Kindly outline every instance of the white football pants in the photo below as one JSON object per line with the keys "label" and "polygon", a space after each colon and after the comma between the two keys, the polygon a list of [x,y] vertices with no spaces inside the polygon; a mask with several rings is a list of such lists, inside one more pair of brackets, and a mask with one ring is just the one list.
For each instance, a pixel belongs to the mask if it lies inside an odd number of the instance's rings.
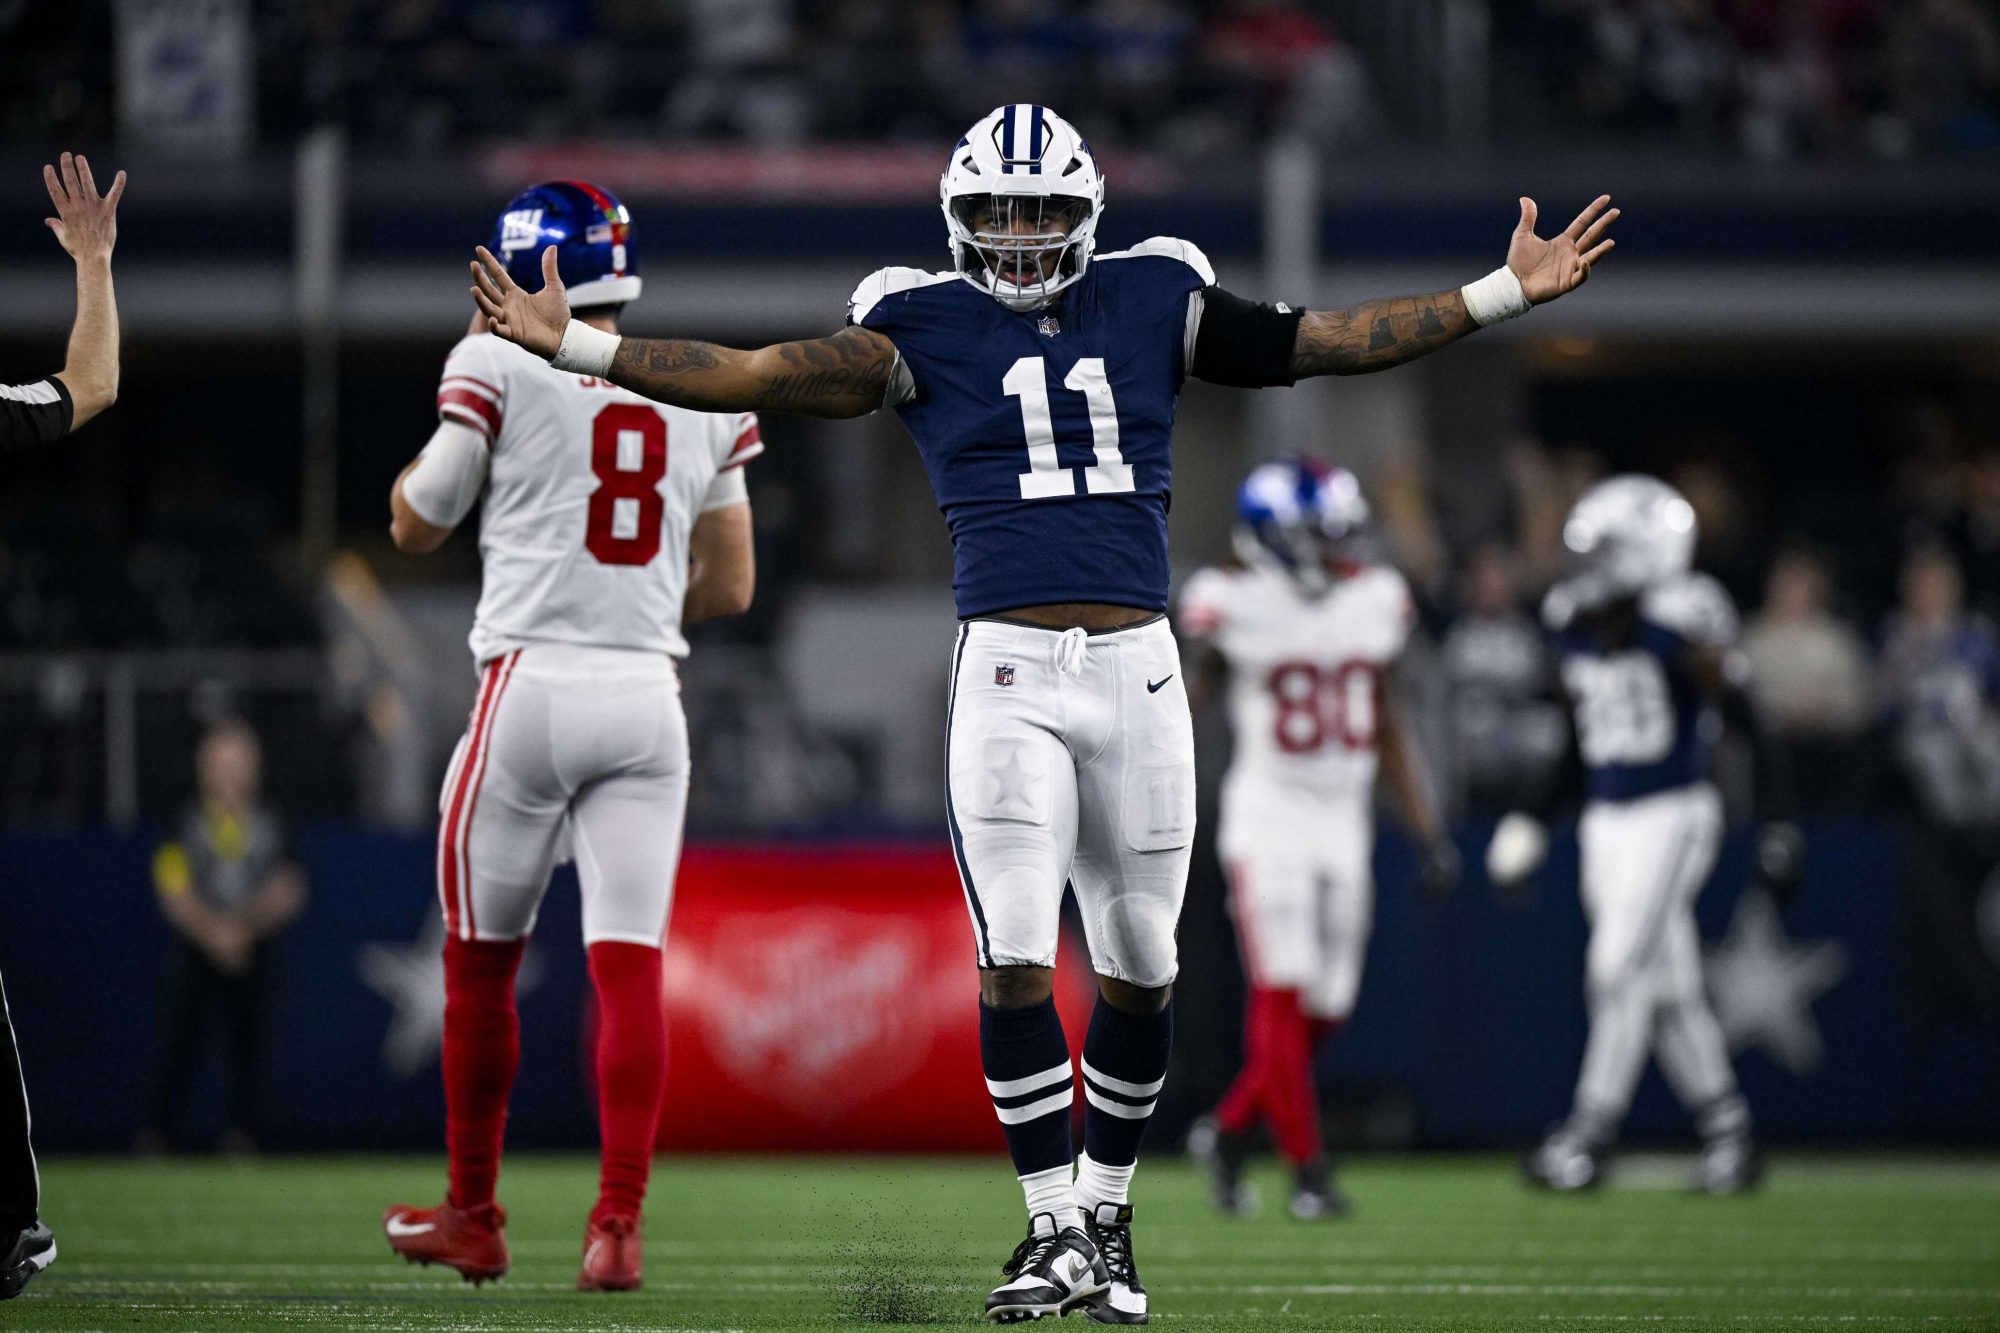
{"label": "white football pants", "polygon": [[1656,1053],[1676,1096],[1692,1110],[1701,1111],[1736,1091],[1725,1041],[1705,996],[1694,904],[1713,869],[1723,824],[1721,800],[1714,787],[1702,784],[1624,802],[1593,802],[1586,807],[1579,828],[1583,904],[1591,926],[1586,969],[1591,1028],[1576,1092],[1577,1112],[1608,1128],[1623,1119],[1649,1054]]}
{"label": "white football pants", "polygon": [[1195,811],[1192,726],[1176,643],[1164,616],[1116,631],[1055,630],[1012,622],[973,620],[961,624],[953,660],[948,725],[947,813],[982,967],[1055,965],[1059,912],[1066,883],[1074,888],[1096,972],[1143,987],[1165,986],[1177,975],[1176,929],[1186,884]]}
{"label": "white football pants", "polygon": [[481,690],[448,773],[442,800],[437,873],[448,929],[462,939],[517,940],[532,931],[553,865],[574,853],[581,887],[582,923],[585,944],[613,940],[659,947],[663,942],[680,852],[689,778],[689,743],[675,662],[659,653],[542,642],[494,658],[483,667]]}
{"label": "white football pants", "polygon": [[1303,1011],[1312,1017],[1337,1020],[1350,1017],[1358,993],[1372,921],[1372,808],[1351,793],[1312,791],[1232,772],[1223,788],[1217,846],[1229,881],[1230,906],[1246,973],[1254,987],[1299,991]]}

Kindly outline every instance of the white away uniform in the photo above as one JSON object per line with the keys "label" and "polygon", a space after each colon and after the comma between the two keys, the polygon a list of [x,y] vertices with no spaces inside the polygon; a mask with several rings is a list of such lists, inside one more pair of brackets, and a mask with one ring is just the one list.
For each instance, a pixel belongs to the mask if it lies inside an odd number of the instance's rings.
{"label": "white away uniform", "polygon": [[1378,691],[1385,669],[1403,652],[1414,614],[1409,590],[1399,572],[1375,565],[1310,598],[1288,577],[1276,571],[1205,569],[1187,582],[1179,613],[1184,632],[1211,641],[1227,662],[1235,756],[1223,784],[1218,838],[1245,967],[1258,988],[1299,990],[1305,1011],[1319,1018],[1346,1018],[1353,1008],[1372,920],[1373,787],[1377,770]]}
{"label": "white away uniform", "polygon": [[763,450],[754,414],[705,414],[653,403],[605,381],[566,373],[496,336],[481,334],[460,341],[448,358],[437,398],[442,425],[403,490],[418,515],[437,526],[455,526],[481,496],[482,592],[470,641],[483,675],[478,698],[447,775],[440,806],[439,885],[449,930],[464,939],[515,940],[531,930],[567,823],[580,875],[585,940],[661,944],[679,855],[689,772],[689,750],[675,661],[688,650],[680,628],[692,528],[699,514],[747,501],[739,465]]}

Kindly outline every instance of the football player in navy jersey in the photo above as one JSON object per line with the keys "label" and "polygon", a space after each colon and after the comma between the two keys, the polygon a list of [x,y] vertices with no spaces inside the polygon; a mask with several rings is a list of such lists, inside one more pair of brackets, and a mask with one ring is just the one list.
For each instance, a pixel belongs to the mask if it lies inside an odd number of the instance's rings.
{"label": "football player in navy jersey", "polygon": [[[1668,1082],[1695,1119],[1705,1144],[1694,1184],[1708,1193],[1735,1193],[1759,1178],[1748,1107],[1738,1089],[1725,1041],[1705,994],[1694,903],[1713,870],[1724,820],[1720,795],[1710,779],[1710,741],[1721,708],[1742,698],[1733,657],[1737,613],[1717,582],[1690,569],[1696,536],[1695,511],[1673,487],[1650,477],[1622,475],[1597,484],[1576,503],[1562,534],[1573,569],[1550,590],[1543,609],[1575,716],[1573,732],[1586,793],[1579,828],[1582,897],[1590,929],[1585,978],[1591,1024],[1571,1114],[1525,1162],[1530,1180],[1561,1191],[1596,1185],[1649,1055],[1657,1055]],[[1547,840],[1538,817],[1517,810],[1503,818],[1488,849],[1489,872],[1496,883],[1518,882],[1540,864]]]}
{"label": "football player in navy jersey", "polygon": [[[683,340],[620,338],[571,319],[551,249],[541,292],[526,292],[483,250],[473,265],[474,295],[493,331],[576,373],[597,375],[657,400],[703,410],[765,410],[847,418],[894,406],[915,438],[954,541],[958,616],[948,716],[947,817],[977,943],[983,1071],[1027,1198],[1030,1227],[986,1305],[989,1318],[1003,1323],[1084,1309],[1098,1323],[1145,1323],[1149,1308],[1132,1256],[1128,1192],[1140,1138],[1165,1080],[1176,935],[1194,820],[1193,746],[1184,682],[1168,622],[1170,439],[1177,394],[1185,377],[1250,388],[1397,366],[1576,288],[1611,248],[1609,197],[1599,197],[1558,236],[1538,238],[1534,202],[1524,199],[1503,267],[1463,288],[1324,311],[1254,303],[1224,291],[1194,244],[1160,237],[1116,253],[1095,252],[1105,184],[1079,132],[1045,107],[1019,103],[993,110],[953,146],[940,186],[952,266],[942,273],[886,268],[859,284],[840,333],[748,351]],[[1086,1103],[1083,1157],[1072,1166],[1072,1057],[1051,998],[1060,901],[1067,883],[1077,893],[1100,996],[1080,1053]]]}

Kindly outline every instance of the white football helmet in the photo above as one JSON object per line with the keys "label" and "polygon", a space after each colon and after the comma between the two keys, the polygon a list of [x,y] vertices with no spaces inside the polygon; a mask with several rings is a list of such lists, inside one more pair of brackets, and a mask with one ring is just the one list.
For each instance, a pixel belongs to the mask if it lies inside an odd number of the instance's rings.
{"label": "white football helmet", "polygon": [[1570,572],[1556,589],[1571,612],[1591,610],[1623,597],[1633,596],[1683,574],[1691,569],[1697,534],[1695,511],[1677,489],[1654,477],[1622,474],[1596,484],[1577,501],[1564,523],[1563,538]]}
{"label": "white football helmet", "polygon": [[1104,204],[1104,183],[1090,150],[1074,127],[1050,110],[1036,104],[1010,104],[994,110],[971,127],[955,147],[939,187],[955,272],[964,280],[1014,311],[1040,308],[1083,275],[1094,249],[1094,232]]}

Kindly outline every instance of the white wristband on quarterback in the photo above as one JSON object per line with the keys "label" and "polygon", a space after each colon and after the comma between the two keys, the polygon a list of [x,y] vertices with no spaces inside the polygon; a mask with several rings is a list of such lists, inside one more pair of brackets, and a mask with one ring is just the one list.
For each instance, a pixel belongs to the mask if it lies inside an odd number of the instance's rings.
{"label": "white wristband on quarterback", "polygon": [[593,327],[572,317],[567,327],[560,345],[550,364],[556,369],[583,375],[604,377],[611,367],[621,340],[620,336]]}
{"label": "white wristband on quarterback", "polygon": [[1490,274],[1463,287],[1461,293],[1469,314],[1477,324],[1483,326],[1511,319],[1526,313],[1530,307],[1518,276],[1505,264]]}

